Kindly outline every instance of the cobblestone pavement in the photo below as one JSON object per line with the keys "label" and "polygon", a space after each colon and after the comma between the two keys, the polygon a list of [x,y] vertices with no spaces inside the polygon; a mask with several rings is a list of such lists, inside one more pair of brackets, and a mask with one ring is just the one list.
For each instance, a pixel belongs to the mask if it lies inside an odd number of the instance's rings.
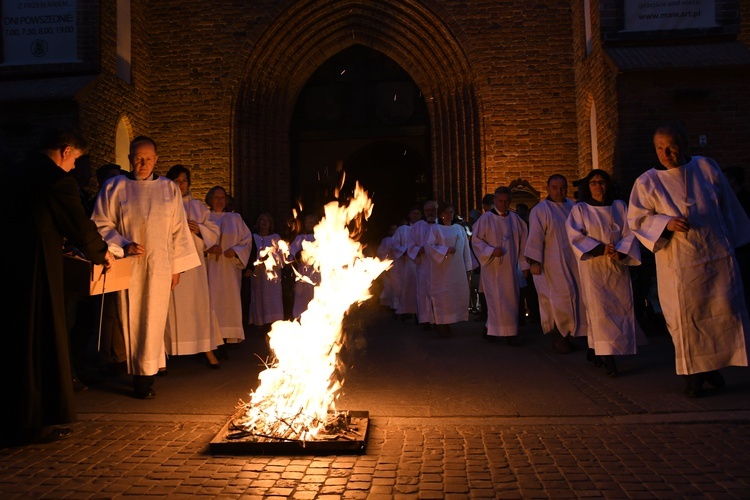
{"label": "cobblestone pavement", "polygon": [[157,380],[157,398],[149,402],[130,398],[128,377],[111,379],[76,394],[79,416],[71,438],[53,443],[0,450],[0,498],[63,498],[182,497],[331,499],[338,498],[750,498],[750,374],[746,368],[723,369],[729,388],[692,400],[681,395],[682,383],[674,373],[669,337],[653,335],[636,356],[620,360],[621,376],[612,380],[586,361],[584,351],[555,355],[535,324],[523,329],[524,346],[514,347],[484,342],[479,334],[482,322],[474,320],[454,326],[452,338],[444,339],[409,322],[396,321],[384,312],[366,311],[349,324],[344,391],[337,407],[370,412],[368,446],[363,454],[269,456],[213,454],[209,445],[256,382],[265,347],[262,334],[255,332],[223,362],[222,370],[208,370],[199,357],[170,358],[168,375]]}

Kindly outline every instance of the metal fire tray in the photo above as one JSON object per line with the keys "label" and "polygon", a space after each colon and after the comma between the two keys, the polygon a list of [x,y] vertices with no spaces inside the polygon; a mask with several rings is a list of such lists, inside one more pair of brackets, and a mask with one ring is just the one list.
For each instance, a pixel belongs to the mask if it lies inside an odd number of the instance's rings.
{"label": "metal fire tray", "polygon": [[241,415],[241,411],[231,417],[214,439],[210,443],[210,450],[211,454],[232,455],[321,455],[344,454],[361,454],[365,452],[369,428],[369,411],[336,411],[337,415],[344,414],[348,415],[349,426],[347,432],[319,437],[306,441],[282,439],[254,436],[247,436],[237,437],[233,429],[233,422]]}

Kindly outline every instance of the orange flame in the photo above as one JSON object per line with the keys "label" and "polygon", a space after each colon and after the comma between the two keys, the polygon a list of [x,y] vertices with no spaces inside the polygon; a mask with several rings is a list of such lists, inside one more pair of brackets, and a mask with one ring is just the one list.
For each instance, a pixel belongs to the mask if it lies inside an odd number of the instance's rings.
{"label": "orange flame", "polygon": [[315,240],[303,243],[303,250],[320,274],[320,284],[315,287],[314,297],[298,321],[275,321],[269,334],[269,343],[275,358],[259,376],[259,386],[251,395],[251,402],[243,404],[245,413],[234,423],[253,435],[283,439],[307,441],[324,428],[329,412],[335,412],[335,404],[343,384],[338,371],[338,354],[342,345],[342,320],[352,304],[362,302],[371,297],[369,289],[373,281],[391,265],[392,261],[364,257],[361,244],[353,239],[348,228],[350,224],[356,225],[371,214],[373,206],[365,191],[356,183],[353,197],[345,207],[333,202],[325,206],[325,216],[314,229]]}

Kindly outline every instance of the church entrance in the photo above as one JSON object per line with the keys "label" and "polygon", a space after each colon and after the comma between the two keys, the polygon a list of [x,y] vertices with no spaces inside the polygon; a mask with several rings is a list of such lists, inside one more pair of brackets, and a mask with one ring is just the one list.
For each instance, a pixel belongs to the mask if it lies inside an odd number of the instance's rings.
{"label": "church entrance", "polygon": [[368,192],[375,206],[362,238],[363,243],[374,247],[385,236],[389,226],[405,216],[410,207],[432,197],[430,159],[429,117],[421,92],[407,72],[392,60],[378,51],[359,45],[354,45],[336,54],[319,67],[307,81],[295,105],[290,134],[293,205],[301,207],[303,212],[319,211],[325,203],[333,199],[337,187],[342,187],[340,198],[346,198],[357,182]]}

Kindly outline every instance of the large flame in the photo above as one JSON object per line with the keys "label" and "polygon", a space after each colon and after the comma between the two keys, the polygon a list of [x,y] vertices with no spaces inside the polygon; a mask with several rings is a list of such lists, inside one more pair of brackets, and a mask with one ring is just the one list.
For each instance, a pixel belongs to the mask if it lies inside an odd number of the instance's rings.
{"label": "large flame", "polygon": [[345,207],[334,201],[325,206],[325,216],[314,229],[315,241],[303,243],[303,257],[314,265],[320,273],[320,285],[315,288],[314,297],[298,321],[275,321],[269,334],[269,342],[274,358],[259,375],[259,386],[251,395],[251,401],[243,405],[245,413],[234,422],[249,434],[257,436],[306,441],[314,437],[323,429],[330,412],[335,412],[335,403],[343,384],[338,367],[338,354],[342,345],[342,320],[352,304],[359,303],[371,297],[369,290],[373,280],[391,266],[391,261],[364,257],[362,245],[351,237],[349,226],[355,232],[359,223],[371,214],[373,206],[365,191],[357,183],[353,196]]}

